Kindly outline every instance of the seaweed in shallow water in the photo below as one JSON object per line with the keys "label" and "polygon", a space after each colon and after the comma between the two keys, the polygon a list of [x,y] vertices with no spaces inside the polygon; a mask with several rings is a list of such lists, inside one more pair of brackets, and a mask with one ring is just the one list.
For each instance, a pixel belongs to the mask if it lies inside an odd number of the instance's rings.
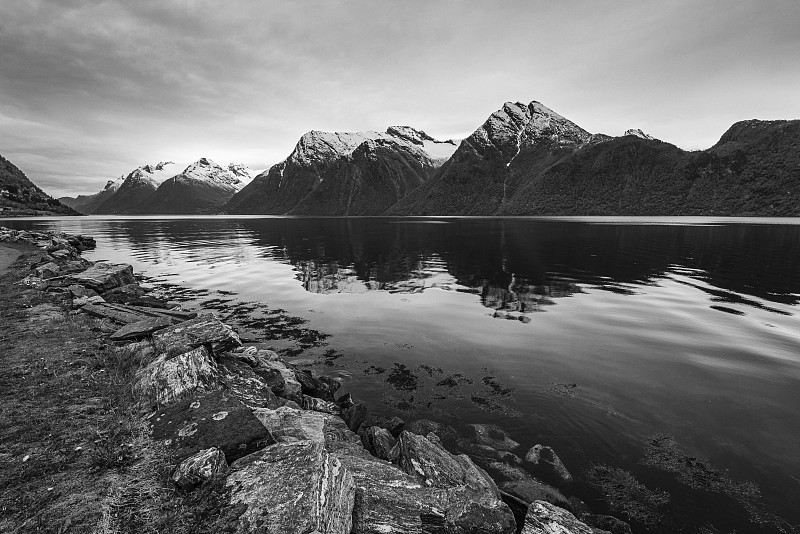
{"label": "seaweed in shallow water", "polygon": [[629,472],[622,469],[603,465],[594,465],[586,472],[586,478],[589,484],[604,495],[606,501],[611,511],[623,515],[629,520],[640,524],[647,529],[655,528],[663,522],[664,518],[661,508],[669,502],[669,494],[664,491],[653,491],[642,484]]}
{"label": "seaweed in shallow water", "polygon": [[642,461],[644,465],[672,473],[678,481],[693,489],[725,495],[734,500],[748,512],[752,523],[772,527],[778,532],[791,532],[791,528],[785,520],[765,510],[760,503],[761,494],[757,484],[748,481],[737,482],[724,473],[714,468],[707,460],[687,455],[679,447],[674,437],[662,433],[649,437]]}

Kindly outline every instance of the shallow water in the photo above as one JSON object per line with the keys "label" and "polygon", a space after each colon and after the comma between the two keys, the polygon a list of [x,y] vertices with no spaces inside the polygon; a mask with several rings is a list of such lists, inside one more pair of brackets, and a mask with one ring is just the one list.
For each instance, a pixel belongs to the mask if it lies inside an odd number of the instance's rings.
{"label": "shallow water", "polygon": [[[95,236],[99,246],[86,257],[131,262],[136,270],[161,281],[209,291],[209,296],[264,304],[308,320],[307,327],[330,334],[326,346],[308,350],[321,371],[345,376],[345,388],[370,404],[372,410],[406,418],[427,417],[455,425],[486,421],[499,424],[521,443],[520,455],[537,442],[551,445],[577,477],[590,465],[603,463],[631,470],[646,486],[670,491],[671,531],[775,532],[775,524],[758,529],[751,519],[758,514],[774,513],[793,524],[800,523],[800,244],[800,219],[618,218],[235,218],[147,218],[90,217],[0,221],[0,225],[21,228],[52,228]],[[759,486],[762,498],[749,501],[759,513],[717,491],[695,491],[684,478],[642,464],[645,445],[653,434],[673,435],[684,455],[702,458],[730,483],[751,482]],[[332,349],[336,357],[321,357]]]}

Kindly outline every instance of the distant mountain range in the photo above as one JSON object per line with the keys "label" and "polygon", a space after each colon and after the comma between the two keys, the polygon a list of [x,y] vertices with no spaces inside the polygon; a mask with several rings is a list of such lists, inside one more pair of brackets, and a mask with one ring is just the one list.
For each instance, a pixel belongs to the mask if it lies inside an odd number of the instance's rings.
{"label": "distant mountain range", "polygon": [[176,175],[174,162],[143,166],[111,182],[97,194],[58,199],[84,214],[184,214],[199,213],[329,215],[713,215],[800,216],[800,120],[764,121],[752,120],[735,123],[711,149],[688,152],[633,128],[618,137],[591,133],[536,101],[529,104],[507,102],[466,139],[441,141],[409,126],[393,126],[382,132],[309,132],[301,137],[289,157],[250,180],[254,172],[238,164],[223,167],[203,157]]}
{"label": "distant mountain range", "polygon": [[102,191],[92,195],[60,198],[62,202],[85,214],[208,214],[218,212],[224,204],[252,180],[252,171],[242,165],[232,163],[225,168],[206,158],[202,158],[187,166],[182,172],[175,174],[175,165],[172,161],[142,166],[115,180],[108,182]]}

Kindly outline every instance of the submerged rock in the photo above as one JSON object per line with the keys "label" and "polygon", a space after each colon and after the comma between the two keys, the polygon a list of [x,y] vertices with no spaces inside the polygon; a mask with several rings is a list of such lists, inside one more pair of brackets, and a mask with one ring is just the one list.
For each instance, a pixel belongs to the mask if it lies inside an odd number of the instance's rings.
{"label": "submerged rock", "polygon": [[174,450],[177,457],[183,459],[207,448],[216,447],[223,451],[228,463],[276,442],[265,426],[261,424],[249,409],[228,392],[216,391],[206,395],[184,400],[160,410],[151,418],[153,439],[161,440]]}
{"label": "submerged rock", "polygon": [[536,444],[526,453],[525,460],[531,464],[535,474],[540,475],[556,482],[571,483],[573,478],[553,449],[548,446],[544,446],[540,444]]}
{"label": "submerged rock", "polygon": [[201,451],[187,458],[179,464],[173,473],[172,480],[177,486],[184,490],[189,491],[202,484],[206,481],[226,471],[228,467],[224,453],[216,447],[212,447]]}
{"label": "submerged rock", "polygon": [[146,398],[157,404],[169,404],[190,394],[217,389],[219,376],[216,366],[205,347],[200,347],[172,357],[164,352],[135,375],[134,390]]}
{"label": "submerged rock", "polygon": [[239,516],[236,531],[243,533],[258,532],[268,534],[307,534],[313,532],[329,534],[351,534],[355,491],[353,478],[337,457],[330,455],[320,443],[302,441],[290,443],[279,443],[241,459],[232,465],[226,483],[232,506],[244,506],[243,513]]}
{"label": "submerged rock", "polygon": [[524,534],[593,534],[593,529],[580,521],[573,515],[569,512],[546,502],[540,501],[535,501],[529,508],[521,533]]}
{"label": "submerged rock", "polygon": [[496,425],[486,424],[472,424],[466,425],[467,433],[467,437],[474,443],[501,451],[511,451],[519,447],[520,444],[509,437],[506,432]]}

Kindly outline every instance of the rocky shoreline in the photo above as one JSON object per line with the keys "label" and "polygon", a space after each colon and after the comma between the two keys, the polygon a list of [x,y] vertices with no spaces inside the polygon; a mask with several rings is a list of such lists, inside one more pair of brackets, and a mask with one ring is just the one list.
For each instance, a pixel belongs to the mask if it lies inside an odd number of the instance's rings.
{"label": "rocky shoreline", "polygon": [[522,458],[513,452],[521,446],[496,426],[474,424],[462,435],[446,425],[427,420],[406,421],[369,415],[367,406],[348,394],[336,396],[341,384],[334,378],[297,368],[260,344],[244,345],[235,331],[208,312],[187,310],[152,297],[139,284],[130,265],[86,261],[79,253],[94,246],[93,238],[50,232],[28,232],[0,228],[0,241],[34,244],[47,252],[21,283],[68,300],[74,309],[100,318],[103,334],[115,343],[117,355],[138,365],[133,384],[152,438],[166,447],[173,463],[169,473],[173,484],[187,495],[213,486],[220,496],[219,513],[228,532],[317,533],[573,533],[631,532],[629,525],[615,517],[592,514],[578,498],[569,498],[573,477],[550,446],[536,444]]}

